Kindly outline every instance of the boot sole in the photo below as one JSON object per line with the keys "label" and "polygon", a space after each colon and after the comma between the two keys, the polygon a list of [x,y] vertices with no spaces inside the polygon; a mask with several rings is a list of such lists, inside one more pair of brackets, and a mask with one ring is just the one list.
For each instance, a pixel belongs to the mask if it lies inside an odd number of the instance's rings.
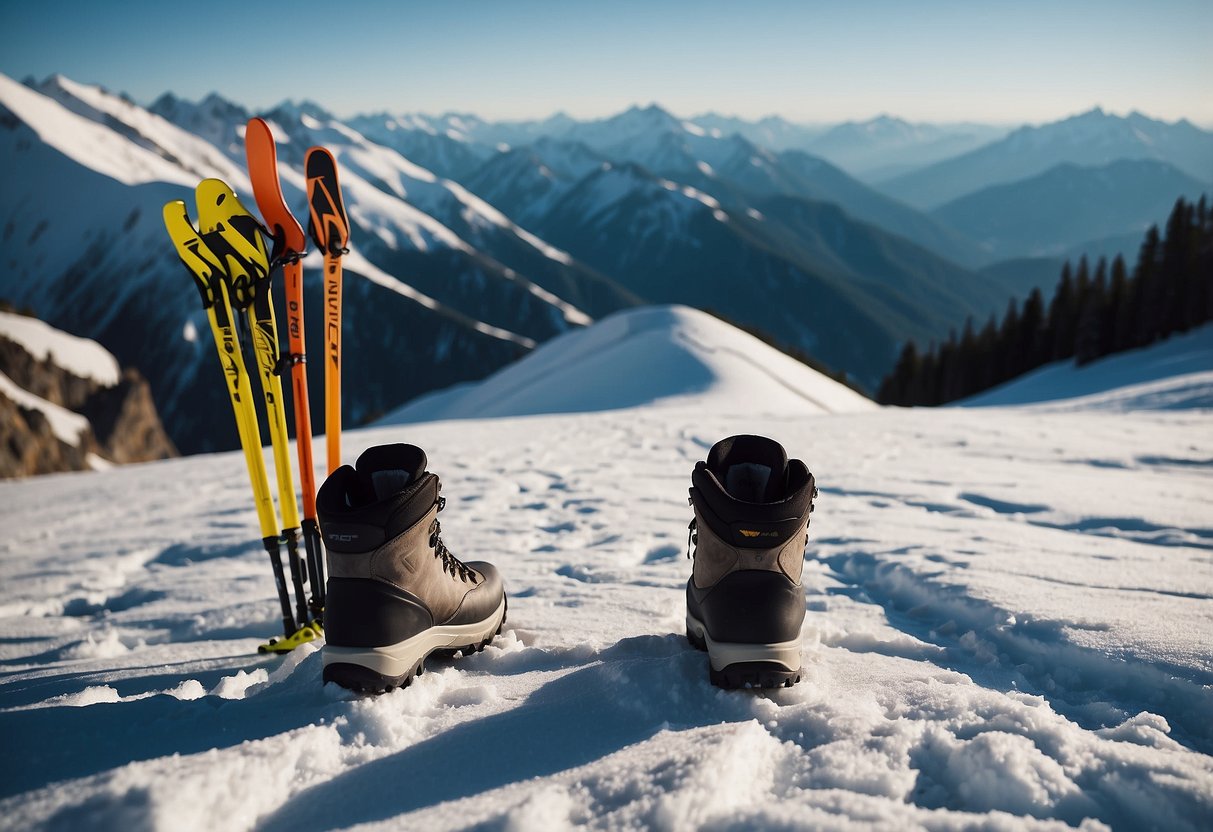
{"label": "boot sole", "polygon": [[360,693],[380,694],[408,686],[414,678],[424,672],[425,661],[429,656],[451,657],[479,652],[500,633],[507,617],[508,601],[504,596],[496,611],[483,621],[465,625],[435,626],[394,645],[372,648],[356,648],[327,645],[323,648],[323,680]]}
{"label": "boot sole", "polygon": [[709,654],[709,681],[714,685],[725,689],[790,687],[800,681],[802,662],[800,652],[800,640],[778,643],[754,644],[714,642],[702,622],[688,614],[686,618],[687,638],[692,646]]}

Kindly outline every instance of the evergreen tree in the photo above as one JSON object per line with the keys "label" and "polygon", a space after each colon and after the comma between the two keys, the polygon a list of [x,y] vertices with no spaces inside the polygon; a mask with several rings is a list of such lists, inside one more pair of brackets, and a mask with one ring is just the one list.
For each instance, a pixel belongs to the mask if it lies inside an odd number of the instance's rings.
{"label": "evergreen tree", "polygon": [[1051,338],[1050,351],[1050,360],[1060,360],[1068,358],[1073,355],[1074,335],[1074,326],[1077,310],[1071,264],[1067,260],[1063,265],[1059,282],[1049,308],[1048,323]]}
{"label": "evergreen tree", "polygon": [[1043,297],[1039,288],[1034,288],[1025,302],[1019,325],[1019,336],[1016,350],[1018,354],[1017,358],[1018,368],[1016,375],[1034,369],[1049,360],[1048,350],[1042,346],[1045,323],[1045,315]]}
{"label": "evergreen tree", "polygon": [[1016,301],[1011,298],[1000,329],[998,341],[997,383],[1001,383],[1012,378],[1018,374],[1017,346],[1019,337],[1019,317]]}
{"label": "evergreen tree", "polygon": [[998,344],[999,340],[998,325],[995,317],[992,313],[977,338],[977,369],[975,373],[975,392],[991,388],[1000,382],[999,374],[999,367]]}
{"label": "evergreen tree", "polygon": [[882,404],[909,406],[917,403],[911,395],[921,364],[914,341],[910,340],[905,343],[893,372],[883,380],[877,395],[877,401]]}
{"label": "evergreen tree", "polygon": [[1101,356],[1110,354],[1126,348],[1131,326],[1130,288],[1123,257],[1118,254],[1112,263],[1108,302],[1106,309],[1103,331],[1103,341],[1100,351]]}
{"label": "evergreen tree", "polygon": [[1129,274],[1123,257],[1117,256],[1110,265],[1101,257],[1092,274],[1085,256],[1074,269],[1067,261],[1047,310],[1041,291],[1035,288],[1021,307],[1012,299],[1000,324],[992,314],[978,335],[969,317],[959,338],[953,329],[947,341],[920,354],[913,343],[905,344],[896,366],[881,386],[881,402],[937,405],[975,394],[1053,360],[1075,357],[1080,365],[1113,352],[1139,347],[1213,319],[1213,211],[1206,196],[1194,204],[1178,199],[1167,222],[1165,238],[1154,225],[1144,237],[1133,274]]}
{"label": "evergreen tree", "polygon": [[1158,277],[1158,261],[1160,246],[1159,232],[1156,225],[1150,227],[1139,251],[1138,261],[1133,275],[1134,289],[1135,324],[1132,342],[1133,347],[1148,345],[1159,337],[1164,310],[1163,292]]}
{"label": "evergreen tree", "polygon": [[1077,324],[1075,354],[1077,365],[1083,365],[1101,356],[1100,347],[1103,339],[1104,309],[1106,302],[1106,290],[1103,272],[1104,261],[1100,260],[1100,266],[1086,293],[1083,307]]}

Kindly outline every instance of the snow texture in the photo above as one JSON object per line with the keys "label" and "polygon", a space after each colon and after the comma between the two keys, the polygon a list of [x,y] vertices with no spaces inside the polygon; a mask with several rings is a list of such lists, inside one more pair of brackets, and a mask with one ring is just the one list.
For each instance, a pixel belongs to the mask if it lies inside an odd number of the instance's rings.
{"label": "snow texture", "polygon": [[94,340],[78,337],[54,328],[37,319],[23,315],[0,311],[0,335],[14,341],[38,361],[49,361],[79,378],[95,380],[102,387],[111,387],[117,384],[120,378],[120,368],[115,357]]}
{"label": "snow texture", "polygon": [[[220,454],[1,484],[0,733],[5,739],[0,815],[7,829],[558,829],[572,827],[678,829],[1207,829],[1213,812],[1213,542],[1213,441],[1209,409],[1149,410],[1099,406],[917,409],[863,407],[808,370],[783,362],[744,334],[682,309],[622,314],[548,344],[498,377],[413,411],[470,416],[475,408],[548,413],[385,425],[345,435],[347,461],[372,444],[405,441],[424,446],[448,498],[443,534],[453,551],[499,564],[512,602],[505,632],[481,654],[431,663],[409,689],[371,699],[320,685],[321,656],[314,644],[283,657],[257,657],[255,645],[275,632],[275,600],[239,454]],[[739,431],[771,435],[811,466],[821,488],[805,565],[804,681],[768,694],[721,691],[708,685],[706,659],[683,638],[688,473],[716,440]],[[527,388],[518,401],[499,401],[509,373]],[[1127,379],[1154,360],[1153,350],[1125,358]],[[1191,373],[1164,383],[1193,385]]]}

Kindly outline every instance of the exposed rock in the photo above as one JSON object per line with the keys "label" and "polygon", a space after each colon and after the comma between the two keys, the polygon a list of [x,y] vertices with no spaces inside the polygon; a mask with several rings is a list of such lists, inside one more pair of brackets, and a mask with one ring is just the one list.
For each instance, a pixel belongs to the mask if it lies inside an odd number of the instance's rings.
{"label": "exposed rock", "polygon": [[20,344],[0,334],[0,372],[19,387],[42,400],[83,415],[90,424],[73,444],[56,435],[48,418],[41,410],[15,402],[0,390],[0,477],[7,478],[62,471],[85,470],[107,462],[122,463],[147,461],[179,455],[162,425],[145,378],[134,368],[125,369],[117,385],[104,386],[93,379],[82,378],[53,363],[53,356],[39,361]]}

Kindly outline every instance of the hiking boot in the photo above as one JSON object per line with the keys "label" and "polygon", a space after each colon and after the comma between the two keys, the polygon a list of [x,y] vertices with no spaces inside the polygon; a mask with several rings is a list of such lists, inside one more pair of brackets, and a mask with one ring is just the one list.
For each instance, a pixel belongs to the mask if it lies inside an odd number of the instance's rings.
{"label": "hiking boot", "polygon": [[328,556],[329,573],[324,620],[323,679],[357,691],[379,693],[406,685],[423,670],[426,657],[433,653],[450,655],[481,650],[501,629],[508,608],[501,579],[493,565],[481,562],[462,563],[442,542],[437,516],[445,504],[438,477],[426,471],[427,459],[420,447],[397,444],[370,448],[359,457],[356,467],[342,466],[327,479],[317,494],[317,511]]}
{"label": "hiking boot", "polygon": [[690,525],[690,542],[695,544],[692,576],[687,585],[687,637],[695,647],[708,651],[711,683],[724,688],[790,686],[801,679],[800,633],[805,614],[805,594],[801,579],[809,518],[816,493],[814,478],[801,460],[788,460],[782,445],[768,438],[744,435],[720,440],[693,470],[690,497],[696,515]]}

